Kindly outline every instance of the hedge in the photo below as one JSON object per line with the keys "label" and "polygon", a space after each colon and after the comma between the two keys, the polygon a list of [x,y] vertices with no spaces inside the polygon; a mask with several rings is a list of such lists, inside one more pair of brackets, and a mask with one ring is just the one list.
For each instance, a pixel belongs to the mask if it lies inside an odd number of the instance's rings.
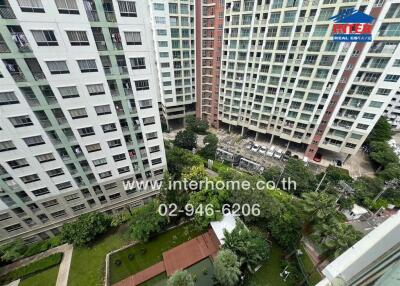
{"label": "hedge", "polygon": [[0,278],[0,285],[4,285],[18,279],[22,279],[27,278],[61,263],[62,258],[64,253],[56,253],[49,256],[17,269],[1,277]]}

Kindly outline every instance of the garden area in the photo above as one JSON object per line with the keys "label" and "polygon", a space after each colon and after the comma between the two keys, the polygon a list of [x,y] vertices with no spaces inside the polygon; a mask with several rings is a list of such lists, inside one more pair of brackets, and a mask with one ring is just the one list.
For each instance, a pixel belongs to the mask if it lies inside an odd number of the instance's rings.
{"label": "garden area", "polygon": [[110,257],[110,277],[111,285],[127,277],[145,269],[162,260],[162,253],[189,240],[190,240],[200,234],[199,232],[194,230],[187,224],[185,224],[158,235],[145,242],[140,242],[132,246],[112,254]]}

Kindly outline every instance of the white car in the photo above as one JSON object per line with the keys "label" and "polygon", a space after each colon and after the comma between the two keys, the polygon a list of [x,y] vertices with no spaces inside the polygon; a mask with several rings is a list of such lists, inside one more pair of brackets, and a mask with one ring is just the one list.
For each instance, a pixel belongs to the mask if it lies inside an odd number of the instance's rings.
{"label": "white car", "polygon": [[277,149],[274,154],[274,156],[273,154],[274,158],[280,159],[282,155],[282,150],[281,149]]}
{"label": "white car", "polygon": [[266,155],[269,157],[273,157],[275,151],[275,147],[273,146],[267,151]]}
{"label": "white car", "polygon": [[254,144],[252,148],[251,149],[252,152],[257,152],[260,148],[261,146],[257,144]]}
{"label": "white car", "polygon": [[268,149],[264,146],[261,146],[259,150],[258,151],[260,154],[265,155]]}
{"label": "white car", "polygon": [[253,144],[254,143],[250,142],[246,145],[246,149],[251,150],[251,149],[253,145]]}

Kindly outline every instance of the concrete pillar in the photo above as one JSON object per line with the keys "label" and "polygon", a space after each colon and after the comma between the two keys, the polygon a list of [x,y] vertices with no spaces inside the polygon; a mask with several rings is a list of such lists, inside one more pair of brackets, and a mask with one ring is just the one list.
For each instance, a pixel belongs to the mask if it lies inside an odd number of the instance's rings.
{"label": "concrete pillar", "polygon": [[245,127],[242,126],[241,136],[243,137],[245,133]]}
{"label": "concrete pillar", "polygon": [[270,145],[272,145],[274,137],[273,133],[272,135],[271,133]]}
{"label": "concrete pillar", "polygon": [[255,141],[258,141],[259,133],[260,132],[256,132],[255,139]]}
{"label": "concrete pillar", "polygon": [[288,141],[288,143],[286,147],[285,152],[288,151],[291,141]]}
{"label": "concrete pillar", "polygon": [[229,124],[228,127],[228,132],[231,133],[231,124]]}

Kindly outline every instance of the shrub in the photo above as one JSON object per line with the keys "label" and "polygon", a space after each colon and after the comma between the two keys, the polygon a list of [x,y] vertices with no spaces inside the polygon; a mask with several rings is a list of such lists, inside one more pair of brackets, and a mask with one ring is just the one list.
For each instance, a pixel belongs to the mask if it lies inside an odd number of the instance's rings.
{"label": "shrub", "polygon": [[56,253],[44,258],[34,262],[26,266],[17,269],[1,277],[0,278],[0,284],[3,285],[7,284],[15,280],[20,279],[27,278],[52,267],[61,263],[63,255],[62,253]]}

